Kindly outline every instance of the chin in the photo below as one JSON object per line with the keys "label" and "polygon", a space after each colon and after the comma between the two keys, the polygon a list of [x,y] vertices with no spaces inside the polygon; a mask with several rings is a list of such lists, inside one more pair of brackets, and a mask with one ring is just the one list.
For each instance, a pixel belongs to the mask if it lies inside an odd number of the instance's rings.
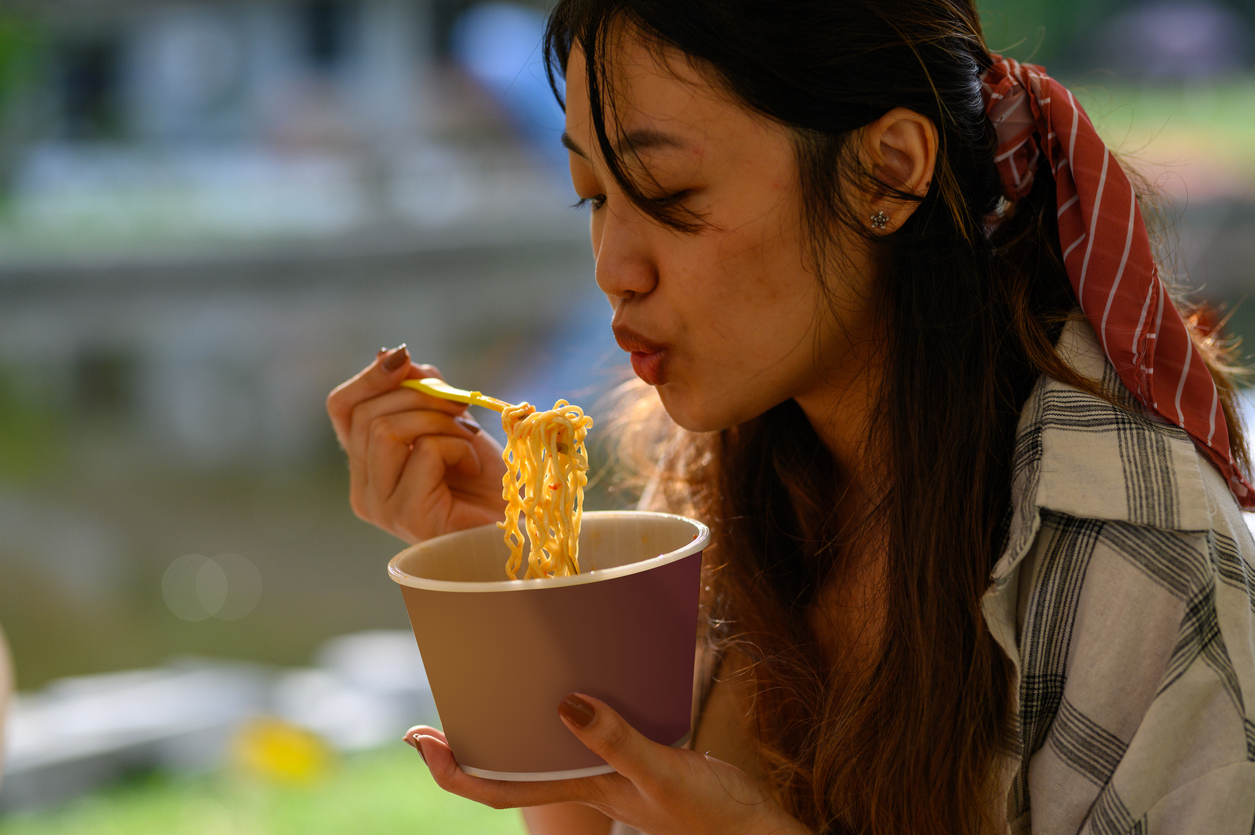
{"label": "chin", "polygon": [[671,420],[684,429],[691,432],[710,432],[732,427],[746,418],[738,419],[717,409],[712,409],[700,401],[695,404],[691,398],[673,396],[664,387],[658,389],[660,399]]}

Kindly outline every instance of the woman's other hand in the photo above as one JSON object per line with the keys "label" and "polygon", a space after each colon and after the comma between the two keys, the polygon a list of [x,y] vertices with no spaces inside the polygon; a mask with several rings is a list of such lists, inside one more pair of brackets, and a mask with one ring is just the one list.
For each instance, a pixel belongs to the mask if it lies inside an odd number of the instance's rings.
{"label": "woman's other hand", "polygon": [[350,501],[355,514],[410,543],[503,519],[502,478],[505,472],[500,446],[470,418],[465,405],[436,398],[400,385],[407,378],[440,377],[436,368],[412,363],[405,345],[389,351],[381,351],[375,362],[331,392],[326,403],[337,438],[349,459],[351,481]]}
{"label": "woman's other hand", "polygon": [[496,781],[471,776],[460,770],[442,732],[424,725],[412,728],[405,740],[419,749],[437,784],[451,793],[500,809],[573,802],[588,806],[650,835],[722,835],[726,833],[804,835],[810,830],[788,815],[745,771],[699,752],[658,744],[641,735],[603,701],[572,693],[558,710],[566,726],[591,750],[616,769],[614,773],[570,780],[533,782]]}

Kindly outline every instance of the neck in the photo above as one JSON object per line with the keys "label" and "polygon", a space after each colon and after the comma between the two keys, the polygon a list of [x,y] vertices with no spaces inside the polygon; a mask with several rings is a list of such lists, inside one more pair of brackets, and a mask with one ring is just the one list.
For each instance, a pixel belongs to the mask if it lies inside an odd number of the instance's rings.
{"label": "neck", "polygon": [[846,569],[819,591],[806,619],[824,650],[828,663],[845,675],[856,678],[871,669],[879,653],[884,627],[884,587],[887,556],[876,526],[865,528],[861,524],[881,496],[885,461],[868,443],[868,431],[876,414],[876,402],[883,371],[867,347],[857,347],[835,373],[826,374],[823,383],[795,398],[822,442],[833,456],[843,487],[837,510],[839,529],[852,532],[843,544],[849,559]]}
{"label": "neck", "polygon": [[796,395],[795,399],[818,436],[835,460],[838,471],[855,493],[865,492],[875,481],[874,477],[883,463],[869,448],[867,440],[884,371],[872,352],[872,340],[863,340],[852,347],[839,366],[826,373],[807,390]]}

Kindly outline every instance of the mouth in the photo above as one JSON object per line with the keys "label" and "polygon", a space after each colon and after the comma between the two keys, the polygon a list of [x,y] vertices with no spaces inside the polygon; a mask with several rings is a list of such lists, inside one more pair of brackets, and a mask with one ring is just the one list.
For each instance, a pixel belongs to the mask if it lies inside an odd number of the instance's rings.
{"label": "mouth", "polygon": [[637,333],[626,326],[616,323],[613,327],[616,341],[623,350],[629,353],[633,370],[643,381],[652,386],[661,386],[666,380],[666,361],[668,353],[666,346],[654,342]]}

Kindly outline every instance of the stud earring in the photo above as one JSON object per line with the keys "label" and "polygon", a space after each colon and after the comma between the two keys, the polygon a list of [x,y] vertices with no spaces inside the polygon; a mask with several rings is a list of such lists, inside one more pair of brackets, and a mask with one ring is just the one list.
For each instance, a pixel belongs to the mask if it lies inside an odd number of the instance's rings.
{"label": "stud earring", "polygon": [[888,215],[881,209],[871,216],[871,224],[873,229],[878,230],[884,230],[887,226],[889,219]]}

